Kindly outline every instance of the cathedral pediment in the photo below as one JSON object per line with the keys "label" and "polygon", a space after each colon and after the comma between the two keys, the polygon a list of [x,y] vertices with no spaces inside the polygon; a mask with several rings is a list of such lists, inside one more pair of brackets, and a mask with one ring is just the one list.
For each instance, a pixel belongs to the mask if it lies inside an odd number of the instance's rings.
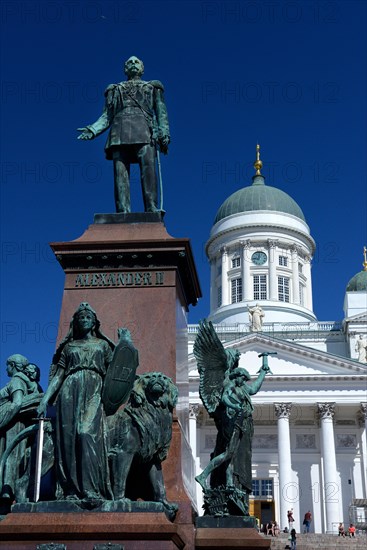
{"label": "cathedral pediment", "polygon": [[[224,342],[223,347],[237,349],[241,352],[240,366],[246,368],[252,376],[255,376],[262,363],[262,358],[257,356],[264,352],[277,354],[269,356],[269,364],[273,374],[272,380],[280,379],[312,381],[334,378],[340,380],[340,377],[367,377],[367,366],[355,360],[331,354],[320,350],[296,343],[265,336],[259,333],[245,336],[240,339]],[[191,355],[189,361],[191,376],[195,376],[196,366],[195,357]]]}
{"label": "cathedral pediment", "polygon": [[355,323],[359,324],[363,323],[367,323],[367,312],[362,312],[364,313],[359,313],[355,315],[349,317],[344,320],[345,323],[349,323],[350,324]]}

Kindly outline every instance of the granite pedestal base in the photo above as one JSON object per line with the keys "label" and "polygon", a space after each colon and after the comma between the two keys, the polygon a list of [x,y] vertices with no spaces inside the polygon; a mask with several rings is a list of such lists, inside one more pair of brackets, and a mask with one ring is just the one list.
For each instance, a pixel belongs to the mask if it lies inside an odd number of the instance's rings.
{"label": "granite pedestal base", "polygon": [[111,501],[101,500],[90,500],[78,501],[68,500],[42,501],[35,503],[21,503],[13,505],[11,509],[11,513],[77,513],[90,511],[94,513],[101,512],[123,512],[127,513],[131,512],[135,513],[137,512],[146,513],[150,512],[159,513],[165,513],[168,519],[173,520],[174,518],[164,506],[161,502],[133,501],[125,499]]}
{"label": "granite pedestal base", "polygon": [[217,517],[205,515],[197,518],[195,523],[197,528],[256,528],[256,521],[255,517],[249,516],[231,516]]}
{"label": "granite pedestal base", "polygon": [[185,545],[179,526],[170,522],[163,513],[146,512],[148,513],[87,512],[83,513],[10,513],[0,524],[0,548],[5,550],[36,550],[38,544],[64,543],[66,550],[93,550],[97,544],[121,544],[125,550],[168,550],[185,549],[190,547]]}
{"label": "granite pedestal base", "polygon": [[217,549],[236,550],[243,549],[250,550],[258,548],[266,549],[270,549],[271,545],[270,541],[263,538],[255,528],[255,518],[247,516],[230,516],[222,517],[204,516],[196,519],[196,526],[195,549],[207,549],[205,550]]}

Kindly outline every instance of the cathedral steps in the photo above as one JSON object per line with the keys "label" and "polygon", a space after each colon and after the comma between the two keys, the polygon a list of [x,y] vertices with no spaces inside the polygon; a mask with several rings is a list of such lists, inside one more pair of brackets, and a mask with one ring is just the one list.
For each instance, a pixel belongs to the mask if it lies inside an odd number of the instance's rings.
{"label": "cathedral steps", "polygon": [[[367,535],[358,535],[353,538],[346,537],[344,538],[336,535],[318,534],[297,534],[297,550],[354,550],[365,549],[367,546]],[[287,545],[290,549],[290,542],[287,534],[282,533],[277,537],[262,535],[267,539],[271,539],[271,550],[284,550]]]}

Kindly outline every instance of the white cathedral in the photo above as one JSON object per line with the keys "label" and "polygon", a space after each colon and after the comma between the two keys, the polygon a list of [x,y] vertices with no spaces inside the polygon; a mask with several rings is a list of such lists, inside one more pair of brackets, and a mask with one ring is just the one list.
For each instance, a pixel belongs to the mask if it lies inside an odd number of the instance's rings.
{"label": "white cathedral", "polygon": [[[367,515],[367,460],[366,437],[367,413],[367,265],[365,248],[364,269],[351,278],[346,288],[344,303],[344,318],[342,322],[319,322],[313,311],[311,264],[315,251],[315,243],[300,207],[289,195],[279,189],[267,185],[261,172],[262,164],[258,147],[252,184],[237,191],[227,198],[218,210],[206,247],[211,272],[210,285],[210,312],[208,316],[225,348],[234,348],[241,352],[240,363],[254,378],[261,364],[258,355],[263,352],[277,352],[268,358],[272,374],[267,376],[260,391],[253,397],[255,431],[252,446],[252,466],[253,492],[250,498],[250,513],[258,518],[261,525],[275,519],[282,530],[287,524],[287,511],[293,509],[296,531],[301,533],[304,514],[310,510],[313,518],[310,530],[319,533],[336,533],[340,521],[366,529]],[[208,463],[215,444],[216,430],[199,397],[199,376],[192,346],[199,326],[189,324],[190,438],[195,474],[199,474]],[[201,487],[197,483],[196,494],[199,514],[203,503]]]}

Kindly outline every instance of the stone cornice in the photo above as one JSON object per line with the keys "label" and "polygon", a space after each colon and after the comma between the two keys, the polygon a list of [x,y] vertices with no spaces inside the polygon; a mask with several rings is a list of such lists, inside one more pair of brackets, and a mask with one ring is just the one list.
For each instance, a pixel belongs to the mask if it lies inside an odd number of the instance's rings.
{"label": "stone cornice", "polygon": [[347,323],[365,323],[367,320],[367,312],[363,312],[344,319],[344,322]]}
{"label": "stone cornice", "polygon": [[252,240],[251,235],[247,235],[249,229],[257,229],[262,228],[268,231],[274,228],[277,231],[281,230],[283,232],[288,235],[297,235],[302,240],[307,242],[311,250],[312,255],[314,254],[316,247],[315,242],[311,236],[303,232],[285,225],[278,224],[260,223],[243,223],[237,225],[221,231],[215,235],[209,238],[205,246],[205,250],[208,257],[208,251],[213,242],[224,235],[236,232],[240,230],[246,229],[246,234],[241,238],[242,240],[247,238]]}
{"label": "stone cornice", "polygon": [[286,239],[278,238],[274,239],[260,238],[243,239],[241,238],[230,245],[221,245],[211,251],[211,256],[208,261],[216,260],[226,254],[227,255],[238,253],[241,246],[243,251],[247,251],[252,247],[254,249],[263,248],[266,250],[278,248],[279,250],[292,252],[295,247],[297,249],[298,257],[306,263],[311,263],[311,258],[308,250],[299,245],[297,245],[291,242],[287,242]]}
{"label": "stone cornice", "polygon": [[[328,381],[332,382],[335,381],[339,382],[342,381],[361,381],[366,382],[367,378],[367,374],[365,375],[329,375],[322,374],[318,375],[273,375],[265,380],[268,382],[290,382],[315,381],[313,382]],[[189,374],[189,382],[195,382],[195,380],[199,380],[199,374]],[[256,375],[252,375],[252,379],[256,379]]]}

